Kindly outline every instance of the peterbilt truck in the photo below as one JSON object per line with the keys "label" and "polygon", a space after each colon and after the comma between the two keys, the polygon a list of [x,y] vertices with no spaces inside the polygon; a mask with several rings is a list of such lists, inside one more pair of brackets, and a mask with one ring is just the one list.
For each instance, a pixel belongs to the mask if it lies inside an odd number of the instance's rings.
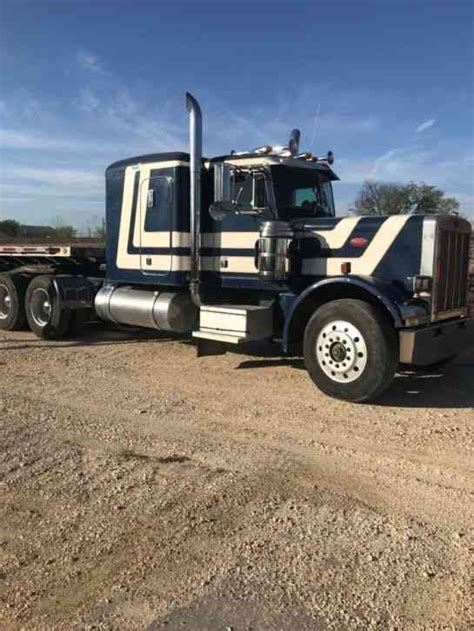
{"label": "peterbilt truck", "polygon": [[453,357],[473,342],[474,326],[468,314],[467,289],[470,223],[457,216],[425,216],[421,215],[336,217],[332,184],[339,179],[333,169],[333,153],[320,157],[299,150],[300,131],[292,130],[288,144],[281,147],[266,146],[207,159],[202,156],[202,114],[197,101],[189,92],[186,96],[190,134],[190,152],[157,153],[120,160],[106,169],[106,254],[97,249],[68,244],[2,244],[0,252],[0,329],[13,330],[28,326],[39,338],[60,339],[90,317],[118,324],[188,334],[196,340],[198,356],[222,353],[230,347],[268,340],[278,343],[284,353],[302,354],[311,379],[327,395],[359,403],[377,397],[390,385],[399,365],[425,367]]}

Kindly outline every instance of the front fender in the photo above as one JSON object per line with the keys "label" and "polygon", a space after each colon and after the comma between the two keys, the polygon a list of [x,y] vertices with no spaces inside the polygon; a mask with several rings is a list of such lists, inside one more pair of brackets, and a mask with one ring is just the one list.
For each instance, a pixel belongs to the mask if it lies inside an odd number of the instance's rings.
{"label": "front fender", "polygon": [[286,310],[283,330],[282,343],[284,351],[287,353],[290,341],[289,336],[291,324],[294,316],[300,306],[309,295],[316,295],[323,290],[331,286],[339,286],[350,285],[359,289],[363,292],[365,292],[376,298],[385,308],[393,319],[395,328],[400,328],[403,323],[400,307],[403,304],[404,298],[402,291],[397,288],[392,284],[387,282],[380,278],[367,276],[354,276],[342,275],[323,279],[309,286],[293,300],[290,307]]}

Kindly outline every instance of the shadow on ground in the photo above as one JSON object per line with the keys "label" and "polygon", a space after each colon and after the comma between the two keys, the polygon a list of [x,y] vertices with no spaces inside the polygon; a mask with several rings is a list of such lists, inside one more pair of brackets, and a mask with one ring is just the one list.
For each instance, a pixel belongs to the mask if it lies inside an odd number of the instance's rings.
{"label": "shadow on ground", "polygon": [[[413,372],[405,372],[397,374],[391,386],[380,398],[369,403],[373,405],[415,408],[474,408],[474,353],[472,350],[463,354],[452,364],[447,366],[442,369]],[[274,346],[267,345],[262,347],[245,350],[246,355],[255,355],[255,359],[245,359],[238,365],[237,369],[262,369],[283,366],[300,370],[305,368],[303,359],[297,357],[287,358],[282,358]]]}
{"label": "shadow on ground", "polygon": [[97,346],[127,344],[168,342],[184,340],[185,336],[158,331],[151,329],[137,329],[129,327],[115,326],[96,322],[86,325],[78,334],[70,336],[58,341],[44,340],[33,337],[5,339],[0,340],[0,349],[5,351],[32,348],[45,350],[61,348],[70,348],[88,346]]}
{"label": "shadow on ground", "polygon": [[373,404],[383,406],[434,408],[474,408],[474,357],[472,352],[459,357],[457,361],[440,370],[422,372],[410,374],[406,373],[398,374],[390,388]]}
{"label": "shadow on ground", "polygon": [[[370,402],[374,405],[414,408],[474,408],[474,353],[472,349],[461,355],[453,364],[440,370],[398,374],[389,388],[378,400]],[[33,348],[47,351],[51,349],[126,344],[149,343],[158,343],[178,341],[193,345],[188,336],[150,330],[108,325],[103,323],[92,323],[85,327],[78,337],[55,341],[47,341],[30,337],[6,339],[0,340],[0,349],[4,351]],[[299,357],[283,357],[277,344],[259,343],[228,350],[234,355],[246,357],[236,366],[237,370],[265,369],[279,367],[301,370],[305,369],[303,360]]]}

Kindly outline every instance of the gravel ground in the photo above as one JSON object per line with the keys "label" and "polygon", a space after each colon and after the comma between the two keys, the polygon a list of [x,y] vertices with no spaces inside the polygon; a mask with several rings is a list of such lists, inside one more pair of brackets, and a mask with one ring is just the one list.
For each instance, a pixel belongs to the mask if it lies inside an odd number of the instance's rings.
{"label": "gravel ground", "polygon": [[335,629],[471,629],[469,528],[472,522],[472,429],[474,398],[474,354],[465,354],[444,375],[400,376],[378,405],[353,405],[328,399],[314,388],[299,360],[283,359],[265,348],[262,355],[232,353],[196,360],[194,346],[176,339],[92,327],[77,341],[43,342],[24,332],[0,334],[0,513],[0,600],[2,629],[181,629],[219,631]]}

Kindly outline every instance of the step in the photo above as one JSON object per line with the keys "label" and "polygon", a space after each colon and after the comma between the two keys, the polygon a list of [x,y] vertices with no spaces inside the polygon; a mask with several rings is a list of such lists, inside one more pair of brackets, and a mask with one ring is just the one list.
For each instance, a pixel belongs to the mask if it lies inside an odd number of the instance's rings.
{"label": "step", "polygon": [[227,304],[223,305],[203,305],[200,309],[199,331],[192,332],[194,337],[237,344],[245,342],[269,339],[273,333],[273,312],[271,306]]}
{"label": "step", "polygon": [[218,342],[228,343],[237,345],[246,341],[245,337],[225,334],[209,330],[201,330],[195,331],[191,335],[195,338],[215,341]]}

